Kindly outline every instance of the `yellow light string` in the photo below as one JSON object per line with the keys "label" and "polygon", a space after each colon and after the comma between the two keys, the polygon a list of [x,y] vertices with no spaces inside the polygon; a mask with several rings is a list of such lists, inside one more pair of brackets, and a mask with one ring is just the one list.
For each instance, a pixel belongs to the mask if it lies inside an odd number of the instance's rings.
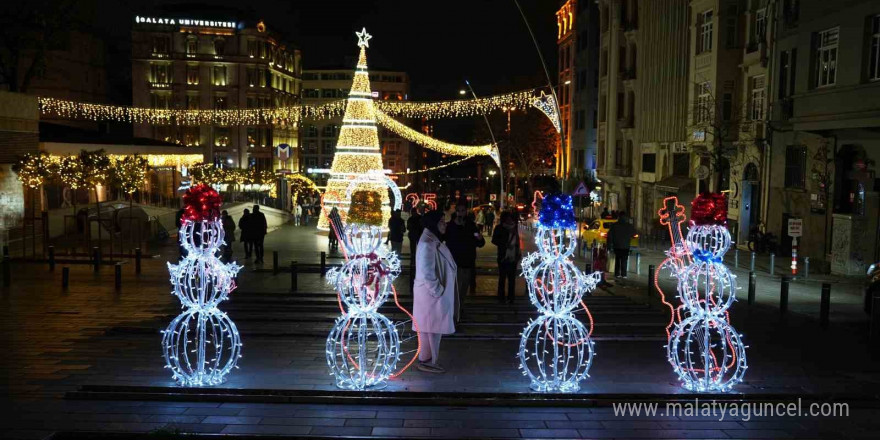
{"label": "yellow light string", "polygon": [[468,160],[480,156],[469,156],[444,164],[429,168],[426,169],[416,170],[405,172],[390,173],[389,175],[410,175],[428,172],[437,170],[452,166]]}
{"label": "yellow light string", "polygon": [[379,124],[406,139],[429,149],[445,154],[457,156],[487,156],[491,155],[493,148],[493,144],[480,145],[476,146],[468,146],[449,143],[435,139],[409,127],[404,124],[399,122],[380,111],[376,111],[376,118]]}

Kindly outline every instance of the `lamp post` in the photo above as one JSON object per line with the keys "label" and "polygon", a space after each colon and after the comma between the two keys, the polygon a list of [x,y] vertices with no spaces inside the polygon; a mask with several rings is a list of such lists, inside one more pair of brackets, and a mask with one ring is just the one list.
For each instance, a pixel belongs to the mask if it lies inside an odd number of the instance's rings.
{"label": "lamp post", "polygon": [[[499,199],[499,210],[504,210],[504,191],[503,168],[501,161],[500,149],[498,150],[500,181],[500,191],[501,193]],[[483,115],[483,116],[489,132],[494,148],[499,149],[490,123],[486,114]],[[474,91],[468,80],[464,80],[474,99],[478,99]],[[463,95],[465,94],[465,90],[461,89],[459,93]]]}

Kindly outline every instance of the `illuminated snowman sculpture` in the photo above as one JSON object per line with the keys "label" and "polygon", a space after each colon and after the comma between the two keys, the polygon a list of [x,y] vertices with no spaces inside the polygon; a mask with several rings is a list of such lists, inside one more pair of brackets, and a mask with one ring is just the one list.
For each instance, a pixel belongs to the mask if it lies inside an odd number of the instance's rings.
{"label": "illuminated snowman sculpture", "polygon": [[379,191],[356,191],[352,194],[346,226],[334,225],[342,228],[341,241],[348,258],[345,264],[328,272],[328,283],[336,288],[341,302],[345,305],[345,311],[336,321],[327,339],[326,346],[327,363],[338,387],[355,390],[373,389],[382,387],[395,370],[400,356],[400,339],[397,329],[389,319],[378,312],[378,308],[385,302],[391,292],[393,280],[400,274],[400,264],[396,253],[385,251],[382,245],[382,199]]}
{"label": "illuminated snowman sculpture", "polygon": [[224,233],[219,210],[221,199],[218,193],[207,185],[199,185],[190,188],[183,197],[184,211],[179,236],[180,245],[186,250],[186,256],[177,264],[168,263],[174,294],[180,299],[184,311],[174,319],[163,333],[163,348],[166,365],[172,372],[174,380],[183,386],[208,386],[222,383],[230,371],[236,367],[242,344],[235,324],[217,307],[235,287],[235,277],[241,267],[234,263],[223,263],[217,256],[224,241]]}
{"label": "illuminated snowman sculpture", "polygon": [[692,258],[691,263],[682,267],[677,274],[679,295],[682,302],[682,317],[671,333],[667,347],[668,359],[686,389],[694,391],[727,391],[741,381],[747,369],[745,350],[741,337],[729,323],[728,310],[736,298],[736,278],[723,263],[723,257],[731,245],[731,238],[726,225],[726,201],[723,194],[704,194],[697,197],[692,204],[691,227],[687,235],[685,244]]}
{"label": "illuminated snowman sculpture", "polygon": [[[548,392],[574,392],[580,389],[580,381],[587,378],[594,354],[594,343],[591,339],[592,319],[581,297],[594,289],[600,278],[598,272],[587,276],[573,264],[571,258],[577,246],[577,224],[574,218],[570,195],[552,194],[543,198],[536,235],[537,252],[527,255],[522,262],[523,274],[526,280],[531,301],[542,315],[530,321],[522,333],[518,357],[521,363],[520,369],[531,381],[530,387],[535,391]],[[590,330],[574,316],[574,312],[581,305],[591,321]]]}

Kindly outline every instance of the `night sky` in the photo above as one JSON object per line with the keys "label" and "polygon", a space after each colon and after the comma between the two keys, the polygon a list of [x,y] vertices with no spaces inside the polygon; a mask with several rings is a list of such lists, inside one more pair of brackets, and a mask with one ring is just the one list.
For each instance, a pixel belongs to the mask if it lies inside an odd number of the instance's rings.
{"label": "night sky", "polygon": [[[241,11],[240,18],[265,19],[270,30],[278,31],[303,50],[304,68],[352,68],[357,51],[355,32],[365,26],[373,36],[368,57],[371,69],[401,70],[410,73],[412,100],[457,99],[464,80],[469,79],[478,94],[491,94],[544,85],[546,81],[539,59],[526,27],[513,0],[373,0],[351,1],[295,0],[216,0],[209,3],[190,3],[156,0],[125,0],[119,3],[101,2],[96,13],[104,24],[109,15],[129,25],[116,28],[116,32],[129,32],[133,14],[158,14],[164,10],[221,11],[211,15],[219,19],[226,15],[222,10]],[[556,71],[556,26],[554,14],[559,5],[557,0],[519,0],[538,39],[552,76]]]}

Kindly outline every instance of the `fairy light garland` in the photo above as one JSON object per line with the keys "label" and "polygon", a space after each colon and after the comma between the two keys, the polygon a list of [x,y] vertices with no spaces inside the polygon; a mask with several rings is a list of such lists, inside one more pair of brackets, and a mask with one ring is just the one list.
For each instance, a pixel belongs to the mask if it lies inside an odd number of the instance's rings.
{"label": "fairy light garland", "polygon": [[469,100],[458,100],[427,102],[397,101],[376,101],[376,107],[386,115],[409,118],[420,118],[433,119],[457,117],[465,117],[486,115],[494,111],[505,110],[521,110],[526,109],[531,105],[535,93],[540,89],[536,88],[487,97]]}
{"label": "fairy light garland", "polygon": [[441,169],[461,163],[468,160],[480,156],[468,156],[445,164],[444,164],[429,168],[419,170],[415,170],[404,172],[391,173],[388,175],[410,175],[417,174],[434,171]]}
{"label": "fairy light garland", "polygon": [[449,143],[430,137],[399,122],[380,111],[376,111],[376,116],[377,122],[405,139],[423,146],[425,148],[445,154],[457,156],[488,156],[492,154],[494,145],[490,144],[473,146],[468,146]]}

